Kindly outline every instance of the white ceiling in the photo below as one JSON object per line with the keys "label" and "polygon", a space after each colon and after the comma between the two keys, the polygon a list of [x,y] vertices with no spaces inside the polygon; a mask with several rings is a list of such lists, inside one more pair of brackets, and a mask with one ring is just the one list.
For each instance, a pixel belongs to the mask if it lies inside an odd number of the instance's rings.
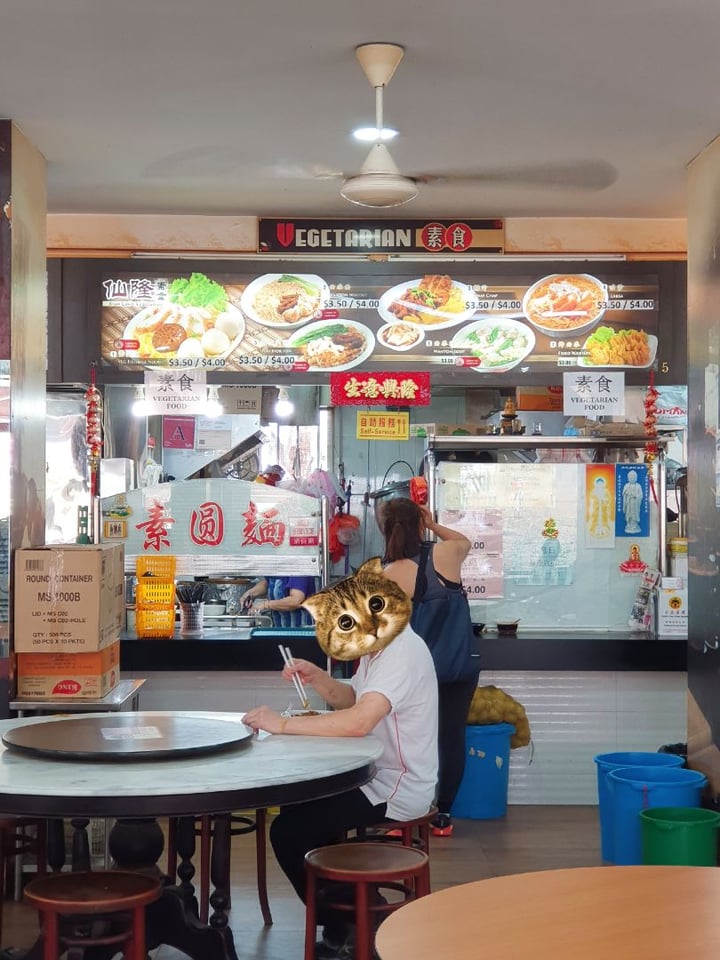
{"label": "white ceiling", "polygon": [[350,128],[374,118],[374,95],[353,55],[356,44],[381,40],[404,44],[407,52],[386,94],[386,121],[402,131],[390,150],[403,173],[490,172],[599,162],[615,181],[601,190],[578,190],[565,184],[537,187],[481,182],[470,187],[439,183],[424,187],[415,202],[388,212],[389,216],[505,216],[684,217],[686,164],[720,132],[720,4],[715,0],[459,0],[424,4],[414,0],[127,0],[2,0],[0,7],[0,115],[12,119],[48,160],[48,207],[51,212],[93,212],[359,216],[368,211],[340,199],[338,180],[317,180],[307,174],[315,168],[357,172],[369,148],[348,138]]}

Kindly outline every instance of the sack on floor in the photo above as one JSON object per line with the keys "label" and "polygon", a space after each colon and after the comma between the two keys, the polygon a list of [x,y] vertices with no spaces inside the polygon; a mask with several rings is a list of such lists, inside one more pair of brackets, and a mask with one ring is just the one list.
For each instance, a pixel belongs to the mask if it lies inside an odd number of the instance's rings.
{"label": "sack on floor", "polygon": [[468,713],[468,725],[496,724],[504,722],[514,725],[515,731],[510,740],[511,749],[525,746],[531,742],[531,733],[530,726],[524,706],[504,691],[494,685],[478,686],[473,697]]}

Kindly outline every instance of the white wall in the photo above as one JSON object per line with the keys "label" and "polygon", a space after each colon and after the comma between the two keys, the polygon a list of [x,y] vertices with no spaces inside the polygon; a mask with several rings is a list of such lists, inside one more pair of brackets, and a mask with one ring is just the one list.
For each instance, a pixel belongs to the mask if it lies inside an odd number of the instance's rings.
{"label": "white wall", "polygon": [[[575,672],[483,671],[479,683],[496,685],[524,704],[531,724],[533,746],[511,752],[509,799],[510,804],[593,804],[597,803],[595,755],[618,751],[656,751],[661,745],[686,741],[686,705],[687,675],[683,672]],[[192,710],[243,711],[264,703],[282,710],[295,701],[293,690],[274,672],[209,672],[201,674],[168,671],[147,674],[147,682],[142,691],[140,706],[143,710],[187,709]]]}

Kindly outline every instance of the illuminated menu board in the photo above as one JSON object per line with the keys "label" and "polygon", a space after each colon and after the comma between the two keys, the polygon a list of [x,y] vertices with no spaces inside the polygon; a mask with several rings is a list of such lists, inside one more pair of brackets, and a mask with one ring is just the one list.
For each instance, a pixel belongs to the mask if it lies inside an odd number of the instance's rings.
{"label": "illuminated menu board", "polygon": [[[223,372],[241,372],[262,378],[284,372],[315,383],[328,373],[355,369],[440,372],[448,368],[466,382],[518,371],[551,372],[584,368],[640,370],[654,367],[658,352],[659,286],[657,276],[623,271],[613,272],[609,264],[591,264],[597,272],[547,272],[547,264],[527,264],[514,276],[494,275],[481,264],[474,265],[471,277],[466,264],[456,277],[452,272],[422,273],[417,264],[408,264],[406,277],[388,273],[363,276],[345,271],[341,263],[317,265],[318,272],[277,272],[244,274],[207,271],[149,276],[123,268],[103,274],[101,352],[104,363],[122,369],[202,367]],[[432,264],[450,271],[454,263]]]}

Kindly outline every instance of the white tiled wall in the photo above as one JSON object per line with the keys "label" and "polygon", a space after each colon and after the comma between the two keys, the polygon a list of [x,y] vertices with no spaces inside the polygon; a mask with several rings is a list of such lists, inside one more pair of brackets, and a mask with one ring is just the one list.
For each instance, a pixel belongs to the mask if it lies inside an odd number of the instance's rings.
{"label": "white tiled wall", "polygon": [[[593,804],[597,803],[595,754],[619,751],[656,751],[661,745],[686,741],[686,707],[687,675],[683,672],[524,672],[483,671],[480,681],[482,685],[495,684],[525,705],[532,731],[533,744],[511,752],[509,799],[510,804]],[[281,709],[296,703],[293,690],[274,672],[208,672],[204,674],[166,671],[148,674],[139,705],[144,710],[188,709],[195,710],[243,711],[262,703]]]}
{"label": "white tiled wall", "polygon": [[532,746],[511,751],[509,798],[511,804],[593,804],[597,803],[596,768],[592,758],[598,754],[619,751],[655,751],[664,744],[686,741],[686,709],[687,675],[683,672],[485,672],[481,674],[480,684],[495,684],[524,704],[530,722],[533,740]]}

